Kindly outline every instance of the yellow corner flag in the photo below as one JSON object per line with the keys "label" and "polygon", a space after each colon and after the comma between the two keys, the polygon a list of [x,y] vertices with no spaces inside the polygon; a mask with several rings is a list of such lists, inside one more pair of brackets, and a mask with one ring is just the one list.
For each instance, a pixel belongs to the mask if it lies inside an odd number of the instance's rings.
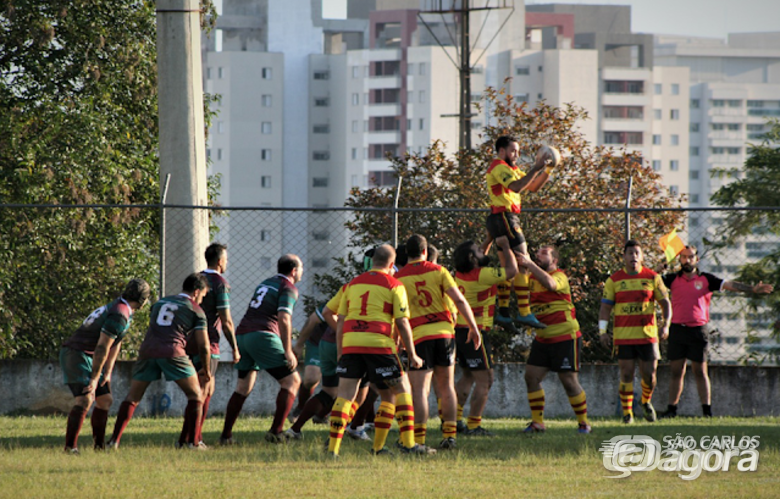
{"label": "yellow corner flag", "polygon": [[668,235],[662,236],[659,240],[659,245],[664,252],[668,263],[672,261],[685,247],[684,243],[676,233],[676,229],[673,229]]}

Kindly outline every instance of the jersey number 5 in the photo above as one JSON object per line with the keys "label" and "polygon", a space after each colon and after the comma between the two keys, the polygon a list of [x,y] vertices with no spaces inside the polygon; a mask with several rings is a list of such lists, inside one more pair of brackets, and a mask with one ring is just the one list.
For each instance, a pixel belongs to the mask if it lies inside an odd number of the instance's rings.
{"label": "jersey number 5", "polygon": [[424,288],[425,284],[425,281],[419,281],[415,283],[415,289],[417,293],[419,298],[418,303],[420,307],[428,307],[432,304],[433,300],[431,293],[426,289]]}

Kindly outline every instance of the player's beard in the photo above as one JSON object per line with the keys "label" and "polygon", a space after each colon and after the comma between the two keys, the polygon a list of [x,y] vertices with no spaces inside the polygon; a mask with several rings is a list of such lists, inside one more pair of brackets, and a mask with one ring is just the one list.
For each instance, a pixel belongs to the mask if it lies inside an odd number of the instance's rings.
{"label": "player's beard", "polygon": [[551,264],[548,262],[543,262],[539,261],[538,264],[539,267],[546,272],[549,272],[551,267]]}
{"label": "player's beard", "polygon": [[486,267],[490,265],[492,261],[490,257],[486,255],[482,255],[482,256],[478,258],[478,263],[479,267]]}
{"label": "player's beard", "polygon": [[681,267],[682,271],[686,273],[692,273],[696,268],[696,267],[689,263],[684,263],[686,264],[682,264]]}

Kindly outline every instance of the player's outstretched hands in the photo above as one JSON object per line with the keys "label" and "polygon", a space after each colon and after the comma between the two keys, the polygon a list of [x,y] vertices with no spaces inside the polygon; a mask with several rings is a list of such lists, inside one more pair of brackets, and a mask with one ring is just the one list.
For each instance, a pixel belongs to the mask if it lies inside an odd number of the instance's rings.
{"label": "player's outstretched hands", "polygon": [[758,294],[767,294],[772,293],[772,292],[774,288],[772,284],[766,284],[761,281],[753,287],[753,293]]}
{"label": "player's outstretched hands", "polygon": [[515,253],[516,258],[518,266],[525,267],[527,268],[530,263],[533,263],[529,255],[522,253]]}
{"label": "player's outstretched hands", "polygon": [[475,350],[479,349],[481,345],[482,339],[479,330],[469,328],[469,330],[466,343],[473,343]]}
{"label": "player's outstretched hands", "polygon": [[298,362],[297,358],[292,350],[288,350],[286,351],[285,352],[285,357],[287,361],[287,365],[288,365],[291,371],[295,371],[297,367],[298,363]]}

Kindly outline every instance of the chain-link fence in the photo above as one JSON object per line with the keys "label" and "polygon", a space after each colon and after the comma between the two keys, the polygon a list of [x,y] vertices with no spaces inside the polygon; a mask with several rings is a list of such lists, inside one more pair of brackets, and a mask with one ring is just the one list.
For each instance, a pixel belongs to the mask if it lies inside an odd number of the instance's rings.
{"label": "chain-link fence", "polygon": [[[139,206],[0,206],[7,241],[0,245],[0,254],[11,269],[1,273],[4,284],[0,291],[0,310],[5,308],[2,319],[13,318],[2,331],[5,357],[14,341],[34,342],[42,332],[33,328],[48,327],[57,333],[46,340],[52,347],[72,330],[84,314],[121,288],[121,280],[138,275],[146,277],[159,289],[161,276],[170,276],[166,290],[176,289],[185,276],[206,266],[201,252],[198,258],[185,257],[180,265],[169,241],[192,236],[176,232],[189,225],[177,223],[180,216],[191,219],[193,209],[210,222],[210,231],[200,239],[228,244],[229,257],[227,276],[232,288],[231,306],[235,323],[239,324],[257,284],[276,273],[276,262],[283,253],[295,253],[303,260],[305,272],[299,287],[303,300],[294,313],[294,326],[300,329],[313,302],[327,300],[339,284],[359,270],[365,248],[352,245],[360,238],[346,226],[357,217],[376,218],[378,225],[386,227],[386,243],[393,238],[393,211],[389,209],[332,209],[226,208]],[[733,293],[722,293],[713,297],[711,319],[711,361],[715,363],[738,363],[751,356],[775,362],[780,346],[771,329],[775,320],[768,307],[750,307],[747,298]],[[701,258],[700,269],[726,279],[736,279],[746,263],[757,262],[780,249],[780,240],[768,231],[756,230],[751,236],[735,241],[727,240],[723,218],[736,210],[716,209],[681,210],[687,218],[682,238],[698,246]],[[527,232],[532,255],[536,245],[555,243],[561,246],[561,267],[572,276],[577,312],[585,342],[584,362],[610,361],[612,354],[598,343],[597,320],[601,287],[609,272],[586,274],[566,259],[581,243],[576,240],[541,240]],[[618,228],[618,233],[628,235],[630,213],[653,210],[527,210],[522,217],[544,217],[547,226],[586,224],[595,217]],[[519,336],[495,330],[492,337],[498,361],[523,361],[532,337],[521,329]],[[443,209],[445,223],[474,228],[470,237],[478,242],[484,237],[484,210]],[[450,253],[462,241],[441,239],[448,228],[438,224],[425,234],[442,252],[441,264],[450,267]],[[588,255],[613,271],[620,269],[620,242],[616,240],[602,255]],[[398,209],[399,240],[406,240],[405,223],[432,210]],[[655,268],[661,258],[657,241],[641,241],[647,250],[647,267]],[[70,294],[65,307],[50,299],[51,295]],[[37,317],[32,322],[23,316],[33,313]],[[144,326],[136,325],[141,336]]]}

